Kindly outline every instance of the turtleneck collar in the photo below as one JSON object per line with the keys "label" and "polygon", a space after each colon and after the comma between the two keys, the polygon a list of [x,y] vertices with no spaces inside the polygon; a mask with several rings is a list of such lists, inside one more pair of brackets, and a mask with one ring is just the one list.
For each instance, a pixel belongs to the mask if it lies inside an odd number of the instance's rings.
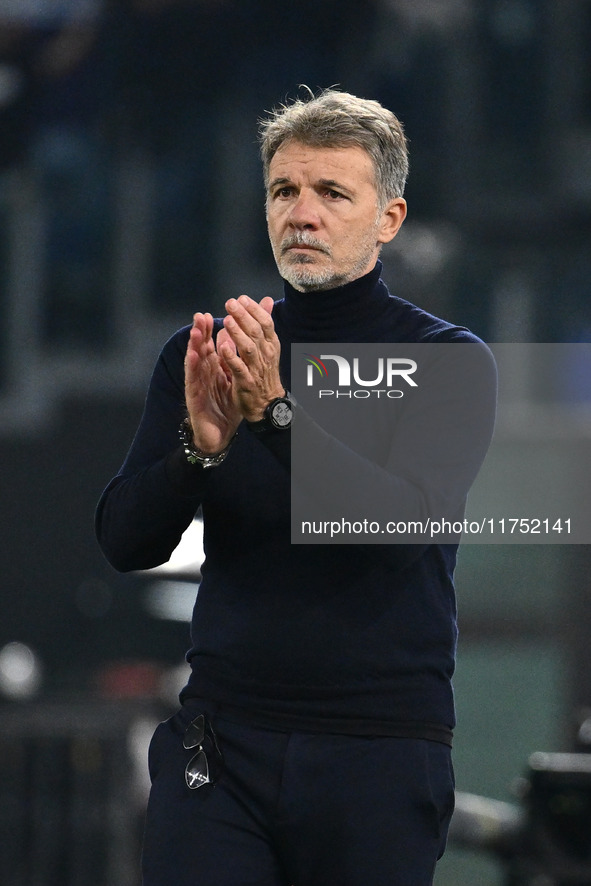
{"label": "turtleneck collar", "polygon": [[290,332],[290,337],[293,341],[304,340],[348,340],[352,332],[357,338],[362,331],[373,326],[384,308],[388,305],[390,298],[387,288],[381,280],[382,263],[378,260],[373,270],[361,277],[342,286],[330,290],[301,292],[294,289],[288,282],[284,280],[284,298],[277,306],[281,319]]}

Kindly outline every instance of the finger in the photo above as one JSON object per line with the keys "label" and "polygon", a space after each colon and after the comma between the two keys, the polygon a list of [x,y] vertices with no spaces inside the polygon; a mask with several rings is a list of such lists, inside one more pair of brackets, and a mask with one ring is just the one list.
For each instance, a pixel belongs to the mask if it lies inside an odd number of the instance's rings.
{"label": "finger", "polygon": [[197,312],[193,317],[193,323],[190,332],[190,340],[193,345],[196,345],[207,340],[211,334],[211,328],[206,315]]}
{"label": "finger", "polygon": [[[223,322],[226,333],[232,342],[234,349],[246,363],[251,364],[260,358],[260,348],[264,341],[262,333],[259,325],[258,335],[251,328],[247,334],[234,316],[229,315],[225,317]],[[219,352],[226,355],[225,345],[227,345],[227,339],[223,344],[223,349]]]}
{"label": "finger", "polygon": [[193,324],[192,328],[201,332],[205,338],[211,335],[213,331],[213,316],[209,313],[196,312],[193,316]]}
{"label": "finger", "polygon": [[260,307],[264,310],[271,316],[274,305],[274,301],[272,297],[267,296],[262,299],[260,303]]}
{"label": "finger", "polygon": [[209,314],[195,313],[193,320],[193,325],[190,331],[188,347],[199,354],[202,358],[213,352],[214,348],[213,341],[213,317]]}
{"label": "finger", "polygon": [[224,351],[228,351],[230,355],[236,355],[236,346],[226,329],[222,328],[218,333],[216,341],[216,349],[222,367],[228,376],[231,374],[228,363],[224,356]]}
{"label": "finger", "polygon": [[226,344],[230,345],[230,347],[236,352],[236,347],[227,330],[224,326],[218,333],[216,341],[216,345],[219,353],[220,346]]}
{"label": "finger", "polygon": [[224,321],[224,325],[229,331],[239,327],[241,331],[251,339],[262,339],[264,336],[260,322],[255,318],[247,308],[248,304],[247,297],[241,296],[242,301],[238,299],[230,299],[226,304],[227,316]]}
{"label": "finger", "polygon": [[272,299],[263,299],[265,306],[258,304],[247,296],[243,295],[236,299],[230,299],[226,304],[227,313],[234,318],[246,334],[254,339],[262,337],[269,341],[275,338],[274,324],[270,314],[269,305],[273,305]]}
{"label": "finger", "polygon": [[253,382],[247,365],[237,353],[233,342],[224,340],[220,345],[219,352],[220,359],[230,374],[241,386],[248,382]]}

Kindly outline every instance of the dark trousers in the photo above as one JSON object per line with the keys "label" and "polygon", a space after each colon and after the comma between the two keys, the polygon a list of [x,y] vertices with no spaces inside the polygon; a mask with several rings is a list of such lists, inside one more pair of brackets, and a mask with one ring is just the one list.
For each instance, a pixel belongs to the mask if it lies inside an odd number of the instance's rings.
{"label": "dark trousers", "polygon": [[191,699],[174,717],[158,726],[150,747],[151,792],[147,814],[143,863],[143,886],[431,886],[436,860],[443,853],[453,803],[453,773],[448,746],[425,740],[271,731],[232,721],[218,714],[211,718],[225,762],[219,782],[190,791],[185,781],[185,766],[195,752],[182,748],[185,726],[208,706]]}

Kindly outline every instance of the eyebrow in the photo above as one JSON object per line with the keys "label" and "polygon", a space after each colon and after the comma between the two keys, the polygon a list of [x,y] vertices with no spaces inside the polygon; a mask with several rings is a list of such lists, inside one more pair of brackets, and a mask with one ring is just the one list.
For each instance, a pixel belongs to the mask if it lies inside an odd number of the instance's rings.
{"label": "eyebrow", "polygon": [[[346,186],[334,179],[319,179],[317,184],[323,187],[335,189],[343,192],[350,196],[353,196],[353,192]],[[268,187],[269,193],[276,187],[287,184],[292,184],[291,178],[283,177],[278,177],[269,183]]]}
{"label": "eyebrow", "polygon": [[329,188],[333,188],[337,190],[342,191],[350,195],[354,194],[350,189],[341,183],[336,180],[332,179],[320,179],[319,182],[322,186]]}
{"label": "eyebrow", "polygon": [[268,190],[270,191],[279,185],[283,185],[291,182],[287,177],[280,177],[275,179],[268,184]]}

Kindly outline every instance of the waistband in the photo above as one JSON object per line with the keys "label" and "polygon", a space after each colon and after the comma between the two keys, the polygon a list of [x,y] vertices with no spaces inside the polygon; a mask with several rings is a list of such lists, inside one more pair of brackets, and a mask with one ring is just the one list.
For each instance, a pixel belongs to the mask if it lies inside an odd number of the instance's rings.
{"label": "waistband", "polygon": [[365,737],[390,737],[408,739],[421,739],[439,742],[451,747],[453,739],[453,731],[445,725],[419,721],[398,721],[346,718],[319,718],[247,709],[194,697],[183,693],[180,702],[193,705],[198,699],[214,715],[230,720],[259,728],[285,732],[303,732],[350,735]]}

